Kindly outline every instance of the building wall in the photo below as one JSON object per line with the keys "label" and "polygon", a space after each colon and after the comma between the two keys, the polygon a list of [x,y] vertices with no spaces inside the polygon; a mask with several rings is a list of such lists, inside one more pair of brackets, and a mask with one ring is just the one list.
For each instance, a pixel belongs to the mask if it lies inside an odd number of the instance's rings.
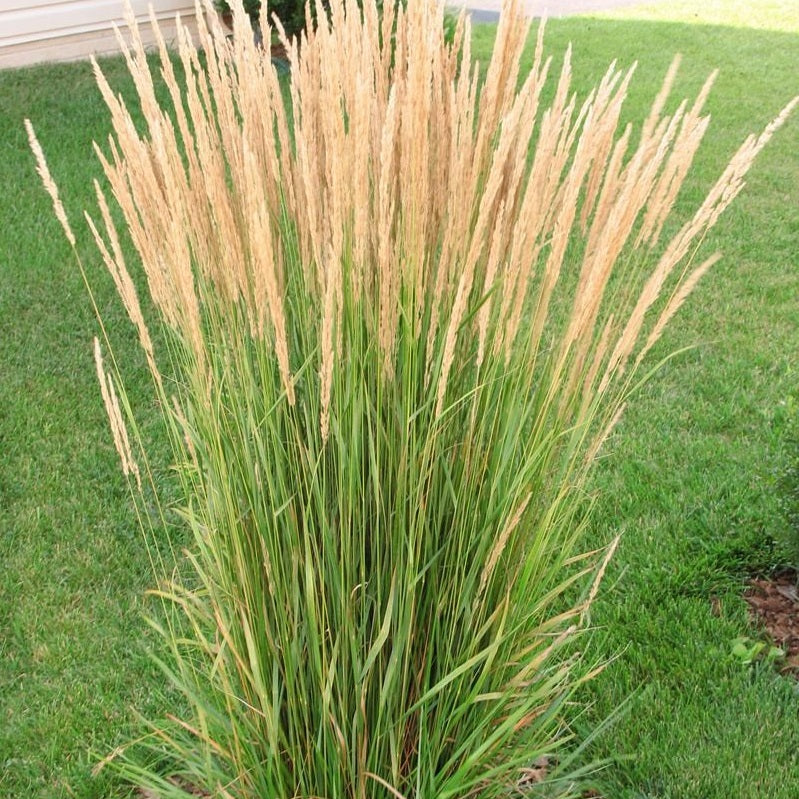
{"label": "building wall", "polygon": [[[119,51],[112,25],[116,24],[124,29],[124,0],[0,0],[0,68],[22,66],[44,61],[74,60],[92,54],[103,55]],[[167,41],[175,36],[175,17],[178,12],[183,21],[192,28],[195,15],[193,0],[132,0],[132,6],[146,41],[152,42],[148,9],[151,4]]]}

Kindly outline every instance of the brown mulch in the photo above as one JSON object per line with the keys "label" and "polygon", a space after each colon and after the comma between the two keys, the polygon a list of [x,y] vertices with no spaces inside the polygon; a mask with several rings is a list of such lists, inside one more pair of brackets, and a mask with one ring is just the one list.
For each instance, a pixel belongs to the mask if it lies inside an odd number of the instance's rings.
{"label": "brown mulch", "polygon": [[783,649],[786,655],[782,670],[799,676],[799,592],[796,572],[791,571],[778,574],[769,578],[760,578],[751,580],[744,596],[749,606],[753,620],[762,626],[776,645]]}

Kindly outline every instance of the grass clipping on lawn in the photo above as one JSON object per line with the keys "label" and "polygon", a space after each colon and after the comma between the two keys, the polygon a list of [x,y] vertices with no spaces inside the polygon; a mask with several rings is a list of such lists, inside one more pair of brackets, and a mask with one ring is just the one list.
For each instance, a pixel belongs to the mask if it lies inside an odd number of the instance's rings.
{"label": "grass clipping on lawn", "polygon": [[[566,753],[574,719],[573,690],[593,672],[578,646],[608,553],[582,551],[589,503],[584,486],[596,453],[622,412],[644,356],[717,255],[693,263],[705,234],[741,189],[752,161],[791,109],[743,144],[695,214],[665,243],[659,237],[709,121],[702,111],[713,77],[693,100],[664,115],[677,61],[639,129],[618,127],[632,70],[610,69],[582,103],[570,91],[570,54],[556,75],[539,36],[530,70],[520,68],[530,24],[514,0],[505,5],[483,81],[471,59],[469,21],[461,17],[453,43],[445,42],[442,7],[427,0],[377,10],[374,0],[332,0],[300,42],[287,42],[290,101],[270,59],[256,44],[239,2],[233,39],[198,15],[203,58],[179,26],[177,63],[160,40],[160,78],[154,79],[133,16],[127,58],[145,123],[137,124],[95,63],[96,77],[113,119],[113,137],[96,151],[141,263],[161,331],[152,338],[103,187],[97,185],[99,215],[87,221],[139,337],[172,443],[182,494],[180,516],[192,542],[176,568],[154,556],[164,614],[155,620],[171,651],[163,667],[186,701],[178,716],[152,723],[149,735],[112,761],[154,796],[186,797],[202,790],[219,797],[493,797],[545,778],[566,794],[572,789]],[[159,491],[115,362],[107,368],[98,342],[95,361],[116,444],[150,543],[170,533],[151,511]],[[75,239],[29,122],[42,176],[73,247]],[[156,100],[159,82],[171,99],[167,109]]]}

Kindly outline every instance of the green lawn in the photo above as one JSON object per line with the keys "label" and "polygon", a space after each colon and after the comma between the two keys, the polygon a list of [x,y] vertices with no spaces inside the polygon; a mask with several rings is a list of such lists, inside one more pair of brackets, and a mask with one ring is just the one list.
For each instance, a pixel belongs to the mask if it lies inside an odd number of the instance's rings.
{"label": "green lawn", "polygon": [[[73,214],[91,202],[91,177],[97,174],[91,158],[91,139],[107,135],[106,119],[87,63],[0,73],[0,138],[5,156],[0,163],[0,180],[6,191],[0,215],[0,360],[3,365],[0,399],[0,695],[0,795],[11,797],[95,797],[113,795],[104,779],[90,779],[91,750],[103,754],[122,737],[122,726],[131,720],[130,705],[149,707],[153,701],[156,674],[144,653],[143,592],[150,582],[150,572],[97,394],[90,354],[96,323],[79,273],[38,184],[21,121],[26,114],[35,120]],[[98,300],[113,326],[123,327],[121,314],[93,254],[89,266],[98,285]]]}
{"label": "green lawn", "polygon": [[799,14],[794,0],[758,0],[754,3],[749,0],[673,0],[638,0],[633,4],[594,14],[598,18],[638,21],[676,22],[701,25],[719,25],[787,33],[799,33]]}
{"label": "green lawn", "polygon": [[[743,195],[707,242],[706,251],[722,250],[724,258],[689,302],[658,348],[661,356],[686,344],[698,345],[666,366],[637,398],[611,442],[596,479],[600,497],[595,532],[602,542],[621,530],[624,536],[592,618],[599,629],[593,645],[598,654],[619,656],[587,692],[595,704],[586,719],[586,730],[631,696],[622,716],[596,744],[595,755],[613,759],[600,784],[609,799],[710,799],[799,796],[799,694],[795,683],[766,669],[748,669],[731,657],[731,640],[748,630],[746,607],[739,594],[749,574],[769,570],[791,555],[784,547],[785,529],[776,506],[773,475],[780,466],[785,399],[797,393],[799,348],[799,121],[795,117],[755,166]],[[799,9],[782,4],[783,18],[759,19],[763,27],[782,25],[793,33],[631,20],[570,20],[549,26],[549,46],[556,52],[572,40],[579,77],[596,75],[611,57],[640,62],[629,109],[652,94],[674,51],[684,54],[682,77],[674,94],[690,93],[715,66],[721,71],[709,105],[714,120],[684,197],[690,209],[746,132],[761,126],[799,87]],[[652,12],[679,13],[678,4],[660,3]]]}
{"label": "green lawn", "polygon": [[[593,533],[598,544],[620,531],[625,534],[592,617],[598,628],[591,647],[596,657],[617,657],[586,693],[585,733],[629,697],[623,713],[593,744],[593,757],[611,759],[600,784],[607,799],[779,799],[799,796],[799,695],[794,683],[767,670],[743,667],[730,653],[732,639],[749,628],[740,590],[749,574],[770,569],[787,558],[772,480],[780,461],[785,399],[796,392],[799,343],[799,117],[793,118],[771,144],[751,174],[748,187],[705,245],[725,254],[658,346],[660,356],[689,343],[697,347],[670,362],[639,395],[610,443],[596,478],[600,498]],[[122,797],[125,789],[90,775],[92,763],[125,737],[133,707],[154,715],[162,704],[158,675],[144,654],[148,636],[140,615],[151,576],[95,387],[91,346],[96,324],[82,281],[33,170],[21,120],[32,118],[74,222],[92,202],[91,178],[99,174],[90,143],[107,135],[108,123],[87,63],[0,72],[0,180],[6,191],[0,214],[0,356],[4,368],[0,388],[0,796],[18,797]],[[640,62],[628,105],[629,118],[640,118],[675,51],[685,56],[675,97],[695,91],[713,67],[722,69],[708,107],[715,118],[680,206],[687,214],[747,133],[761,128],[799,88],[799,10],[775,1],[760,31],[742,27],[741,3],[728,4],[737,28],[616,17],[552,21],[548,28],[548,47],[558,55],[572,40],[577,87],[584,92],[613,59]],[[81,245],[101,309],[117,342],[129,334],[114,293],[84,235]],[[490,26],[475,32],[478,53],[490,48]],[[116,85],[126,84],[119,60],[107,64]],[[123,353],[126,360],[138,358],[132,343]]]}

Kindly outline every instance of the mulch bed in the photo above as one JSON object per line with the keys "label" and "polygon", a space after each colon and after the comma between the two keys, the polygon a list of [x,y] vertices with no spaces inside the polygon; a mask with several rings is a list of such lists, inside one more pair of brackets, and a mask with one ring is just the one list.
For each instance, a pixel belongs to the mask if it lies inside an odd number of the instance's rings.
{"label": "mulch bed", "polygon": [[780,670],[799,676],[799,589],[797,589],[797,572],[790,571],[777,574],[769,578],[752,579],[744,595],[754,621],[763,627],[775,644],[785,651],[786,657]]}

